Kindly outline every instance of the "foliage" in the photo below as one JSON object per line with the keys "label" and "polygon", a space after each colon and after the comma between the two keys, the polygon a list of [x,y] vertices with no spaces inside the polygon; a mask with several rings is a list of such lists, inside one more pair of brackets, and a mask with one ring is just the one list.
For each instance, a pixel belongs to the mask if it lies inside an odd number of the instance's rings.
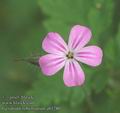
{"label": "foliage", "polygon": [[[45,106],[45,107],[54,105],[60,107],[60,110],[55,112],[62,113],[101,113],[119,113],[120,109],[119,108],[120,103],[119,98],[120,93],[119,86],[120,76],[119,78],[120,73],[119,69],[120,63],[119,59],[120,55],[119,51],[120,49],[120,29],[115,31],[112,29],[113,27],[117,28],[117,24],[113,24],[115,14],[114,7],[116,7],[117,1],[109,0],[70,0],[40,0],[36,1],[30,0],[22,0],[18,1],[14,0],[5,0],[7,2],[1,1],[0,14],[0,41],[1,49],[0,64],[1,68],[0,73],[0,89],[1,91],[0,96],[5,95],[30,95],[34,96],[34,102],[36,106]],[[96,68],[92,68],[83,64],[82,65],[83,70],[85,71],[86,79],[85,85],[81,87],[77,87],[69,88],[64,86],[63,79],[63,69],[55,75],[51,77],[47,77],[42,74],[41,70],[33,65],[30,65],[24,62],[13,62],[14,59],[19,56],[20,58],[25,56],[33,57],[37,58],[42,55],[46,54],[42,49],[41,45],[44,37],[49,31],[59,32],[65,40],[67,42],[69,35],[69,31],[71,27],[76,24],[79,24],[87,26],[91,29],[93,34],[93,40],[88,44],[97,44],[102,48],[104,52],[104,56],[103,60],[102,65]],[[25,111],[20,111],[23,113]],[[117,34],[113,33],[116,32]]]}

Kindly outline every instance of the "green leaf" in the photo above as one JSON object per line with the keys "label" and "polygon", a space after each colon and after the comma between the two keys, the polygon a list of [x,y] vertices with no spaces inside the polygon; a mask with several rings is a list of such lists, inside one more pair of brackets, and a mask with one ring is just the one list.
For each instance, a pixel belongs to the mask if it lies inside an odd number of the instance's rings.
{"label": "green leaf", "polygon": [[93,88],[94,88],[96,93],[99,93],[104,90],[107,85],[108,84],[109,76],[104,69],[100,70],[103,72],[100,72],[100,71],[95,74],[93,78],[93,84],[92,82]]}
{"label": "green leaf", "polygon": [[[48,29],[49,33],[51,31],[55,31],[59,32],[64,35],[64,37],[68,36],[68,28],[69,28],[76,24],[80,24],[83,25],[88,26],[92,29],[94,40],[92,40],[92,42],[96,42],[97,40],[101,40],[100,37],[103,33],[104,32],[109,28],[112,22],[113,6],[114,5],[112,0],[105,0],[107,1],[101,0],[95,0],[91,1],[87,0],[77,0],[73,1],[67,0],[60,0],[53,1],[45,0],[39,2],[41,8],[48,18],[44,21],[44,25],[46,29]],[[99,23],[98,21],[99,19]]]}

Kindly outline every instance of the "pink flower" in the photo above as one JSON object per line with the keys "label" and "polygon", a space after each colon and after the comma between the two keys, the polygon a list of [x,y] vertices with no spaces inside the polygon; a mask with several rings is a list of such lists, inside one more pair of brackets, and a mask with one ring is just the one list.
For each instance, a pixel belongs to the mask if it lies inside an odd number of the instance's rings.
{"label": "pink flower", "polygon": [[39,64],[43,73],[48,76],[54,75],[57,72],[65,66],[64,71],[64,77],[63,75],[64,84],[69,87],[82,85],[83,84],[85,80],[85,76],[83,71],[81,67],[78,62],[79,61],[93,67],[97,66],[101,64],[103,54],[101,49],[98,47],[93,45],[91,46],[84,47],[90,40],[90,39],[92,35],[90,29],[84,26],[76,25],[71,29],[69,37],[68,46],[63,39],[58,33],[54,32],[52,32],[48,33],[48,34],[43,41],[42,46],[45,51],[49,53],[48,54],[39,58]]}

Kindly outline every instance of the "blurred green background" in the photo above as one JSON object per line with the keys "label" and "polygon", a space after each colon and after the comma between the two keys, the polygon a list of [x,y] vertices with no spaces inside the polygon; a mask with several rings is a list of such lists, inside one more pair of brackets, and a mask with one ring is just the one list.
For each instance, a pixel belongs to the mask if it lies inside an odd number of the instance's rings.
{"label": "blurred green background", "polygon": [[[29,95],[34,97],[33,101],[36,106],[53,106],[51,105],[59,106],[60,109],[56,111],[45,111],[44,112],[71,113],[119,113],[120,111],[120,71],[120,6],[120,0],[0,0],[0,97],[4,96],[12,96]],[[76,24],[84,25],[91,28],[93,34],[93,38],[89,44],[95,44],[99,46],[103,49],[104,53],[102,65],[96,68],[92,68],[88,66],[83,64],[82,67],[84,69],[86,76],[86,81],[83,87],[77,87],[69,88],[64,86],[62,78],[63,76],[63,69],[54,76],[50,77],[45,77],[41,72],[40,68],[25,62],[17,62],[13,60],[16,58],[23,58],[36,56],[40,56],[46,53],[41,48],[42,41],[44,37],[49,31],[59,32],[64,38],[67,42],[70,28]],[[31,113],[35,113],[36,111],[27,111],[15,111],[18,113],[22,113],[26,112]],[[0,110],[0,113],[13,113],[13,111],[8,111]],[[4,101],[0,98],[0,102],[1,102]],[[0,103],[0,107],[4,106]],[[42,112],[44,111],[38,111],[36,112]]]}

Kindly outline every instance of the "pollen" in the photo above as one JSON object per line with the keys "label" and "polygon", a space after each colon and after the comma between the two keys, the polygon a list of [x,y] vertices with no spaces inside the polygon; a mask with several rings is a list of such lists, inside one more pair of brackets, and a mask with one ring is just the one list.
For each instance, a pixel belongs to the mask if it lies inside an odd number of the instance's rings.
{"label": "pollen", "polygon": [[73,52],[70,52],[70,50],[66,56],[68,59],[73,59],[74,57],[74,56]]}

